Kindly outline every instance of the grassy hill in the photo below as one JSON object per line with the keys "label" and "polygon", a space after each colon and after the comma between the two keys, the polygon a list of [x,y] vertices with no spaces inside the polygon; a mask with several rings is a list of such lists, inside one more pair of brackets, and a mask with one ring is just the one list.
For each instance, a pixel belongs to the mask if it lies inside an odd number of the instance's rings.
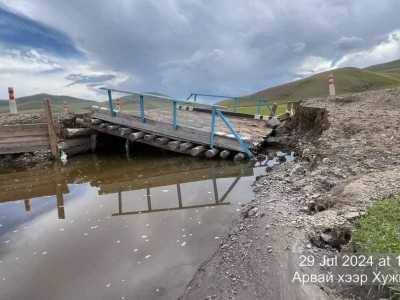
{"label": "grassy hill", "polygon": [[[321,97],[326,97],[328,94],[328,74],[333,73],[335,80],[336,93],[339,95],[341,94],[359,92],[400,86],[400,60],[396,60],[391,62],[373,66],[363,69],[347,67],[321,73],[314,75],[310,77],[270,88],[245,97],[257,99],[269,99],[270,103],[286,103],[290,101],[294,101],[308,98]],[[239,100],[239,111],[244,111],[253,109],[257,104],[257,100]],[[233,99],[229,99],[219,102],[219,104],[233,107]]]}
{"label": "grassy hill", "polygon": [[[170,108],[172,104],[168,101],[161,98],[154,97],[150,96],[145,96],[145,109],[155,109]],[[133,95],[129,95],[121,97],[120,98],[120,102],[122,111],[123,110],[139,110],[139,96]],[[171,97],[164,94],[152,92],[146,92],[146,94],[151,94],[156,96]],[[97,104],[98,105],[108,107],[108,101],[104,101]],[[114,103],[115,105],[115,100]]]}
{"label": "grassy hill", "polygon": [[[23,97],[17,98],[18,108],[18,112],[31,112],[29,113],[38,112],[44,112],[43,100],[47,98],[51,100],[52,108],[53,112],[63,112],[63,102],[66,101],[68,102],[68,111],[75,112],[86,110],[93,105],[97,104],[97,102],[82,99],[68,96],[59,96],[47,94],[42,93],[30,96]],[[8,100],[0,101],[0,112],[8,112]]]}

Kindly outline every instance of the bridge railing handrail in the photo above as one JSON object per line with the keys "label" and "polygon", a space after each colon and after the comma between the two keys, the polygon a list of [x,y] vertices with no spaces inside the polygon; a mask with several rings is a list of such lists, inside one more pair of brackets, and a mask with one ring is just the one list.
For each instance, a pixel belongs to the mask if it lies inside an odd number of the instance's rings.
{"label": "bridge railing handrail", "polygon": [[276,115],[270,106],[267,98],[263,99],[246,97],[225,96],[221,95],[217,95],[200,93],[191,93],[187,100],[194,96],[193,102],[198,103],[197,100],[197,96],[209,97],[216,98],[233,99],[234,101],[234,106],[233,111],[237,114],[238,100],[250,100],[257,101],[257,110],[256,114],[261,114],[261,109],[263,104],[266,106],[272,116]]}
{"label": "bridge railing handrail", "polygon": [[[149,96],[151,97],[163,99],[168,101],[173,102],[181,103],[189,105],[193,104],[193,102],[185,100],[174,98],[175,97],[164,96],[153,94],[148,93],[132,92],[115,89],[108,88],[104,87],[100,87],[101,90],[105,90],[107,91],[123,93],[132,95],[143,96]],[[203,102],[197,102],[195,103],[199,104],[210,107],[229,108],[226,106],[217,105]]]}

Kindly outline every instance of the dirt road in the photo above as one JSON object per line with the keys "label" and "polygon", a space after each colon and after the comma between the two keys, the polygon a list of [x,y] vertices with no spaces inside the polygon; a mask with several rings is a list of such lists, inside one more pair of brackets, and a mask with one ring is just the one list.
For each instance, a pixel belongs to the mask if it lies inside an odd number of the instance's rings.
{"label": "dirt road", "polygon": [[299,155],[298,161],[276,165],[268,174],[254,183],[255,199],[243,208],[242,214],[233,224],[229,236],[222,240],[220,250],[200,267],[180,299],[343,299],[351,297],[352,289],[342,290],[338,287],[331,289],[326,286],[306,285],[292,285],[293,273],[290,268],[289,257],[297,253],[319,255],[340,249],[349,239],[352,222],[366,211],[376,200],[400,193],[400,88],[322,99],[305,100],[293,121],[278,130],[279,136],[274,139],[293,147]]}

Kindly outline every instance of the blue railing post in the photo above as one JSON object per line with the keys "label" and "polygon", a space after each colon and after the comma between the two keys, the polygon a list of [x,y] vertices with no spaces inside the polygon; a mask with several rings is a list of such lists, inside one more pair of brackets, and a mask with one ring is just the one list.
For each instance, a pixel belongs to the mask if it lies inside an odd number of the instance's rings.
{"label": "blue railing post", "polygon": [[140,108],[140,112],[141,122],[144,123],[145,123],[145,119],[144,106],[144,96],[142,95],[140,95],[140,102],[139,100]]}
{"label": "blue railing post", "polygon": [[113,107],[113,103],[112,94],[111,90],[108,90],[109,106],[110,112],[112,117],[113,116],[114,118],[115,114]]}
{"label": "blue railing post", "polygon": [[197,94],[194,94],[194,102],[196,102],[197,98]]}
{"label": "blue railing post", "polygon": [[247,146],[243,141],[229,122],[222,113],[218,110],[216,110],[216,112],[221,119],[229,129],[231,132],[235,137],[235,138],[239,143],[243,150],[247,155],[250,158],[254,157],[253,156],[253,155],[250,151]]}
{"label": "blue railing post", "polygon": [[237,113],[237,110],[238,98],[235,98],[234,101],[234,112]]}
{"label": "blue railing post", "polygon": [[258,101],[257,113],[255,114],[260,115],[261,113],[261,100],[258,100]]}
{"label": "blue railing post", "polygon": [[269,114],[273,116],[275,116],[275,114],[272,110],[268,102],[269,101],[267,101],[266,105],[269,111]]}
{"label": "blue railing post", "polygon": [[214,105],[212,108],[211,126],[211,130],[210,143],[210,147],[211,149],[214,148],[215,131],[215,125],[216,109]]}
{"label": "blue railing post", "polygon": [[174,130],[178,129],[177,128],[177,103],[178,102],[174,101],[172,103],[172,125]]}

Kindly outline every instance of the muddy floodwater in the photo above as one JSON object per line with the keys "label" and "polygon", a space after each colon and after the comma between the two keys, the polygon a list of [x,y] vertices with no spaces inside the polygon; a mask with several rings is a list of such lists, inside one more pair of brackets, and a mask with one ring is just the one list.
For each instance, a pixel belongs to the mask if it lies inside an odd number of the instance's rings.
{"label": "muddy floodwater", "polygon": [[278,158],[256,162],[234,163],[230,161],[214,160],[209,161],[144,149],[128,156],[120,154],[88,155],[70,158],[65,166],[50,163],[33,167],[0,171],[0,299],[177,299],[200,264],[214,253],[227,233],[231,219],[239,214],[242,205],[253,198],[251,184],[257,175],[263,174],[267,165],[275,164]]}

